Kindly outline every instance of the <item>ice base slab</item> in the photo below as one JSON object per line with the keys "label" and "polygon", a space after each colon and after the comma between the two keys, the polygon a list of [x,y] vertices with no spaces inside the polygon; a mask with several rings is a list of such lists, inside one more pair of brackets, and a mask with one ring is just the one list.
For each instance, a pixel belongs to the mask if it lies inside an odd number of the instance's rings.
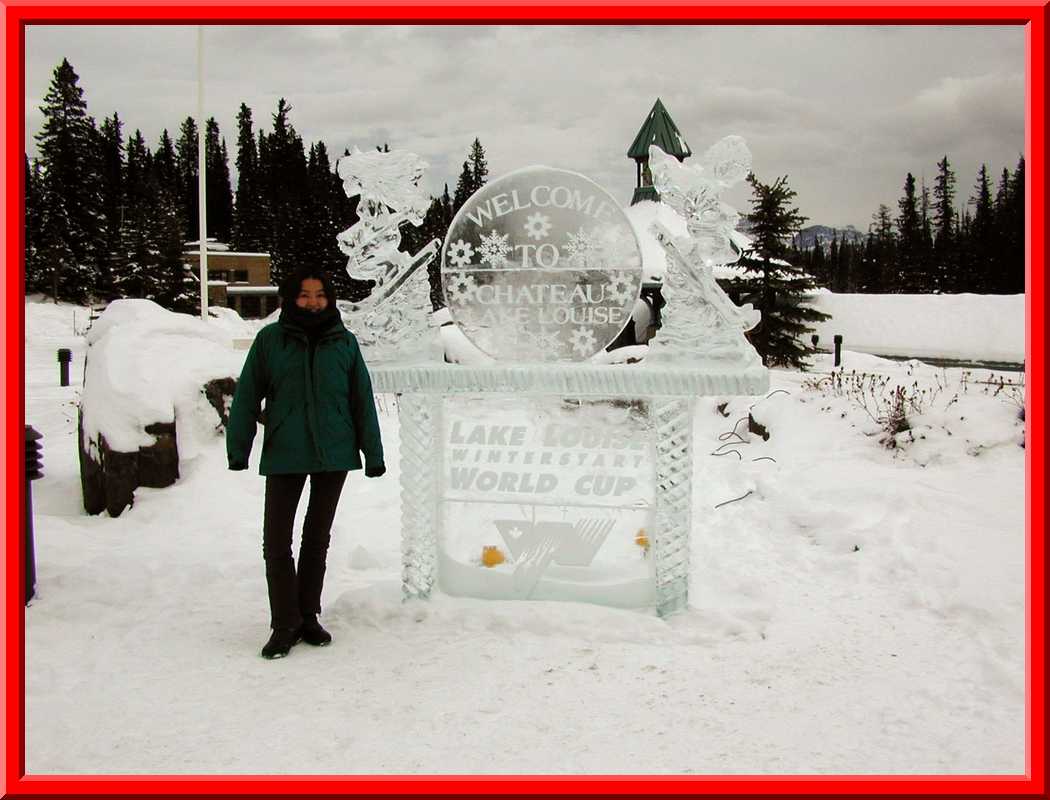
{"label": "ice base slab", "polygon": [[662,397],[692,397],[722,395],[757,395],[768,391],[769,381],[768,370],[760,365],[742,368],[713,361],[708,364],[689,366],[641,364],[594,365],[554,364],[470,366],[451,364],[381,365],[371,370],[374,390],[380,393],[449,394],[480,393],[526,393],[580,397],[600,397],[626,399],[640,399]]}

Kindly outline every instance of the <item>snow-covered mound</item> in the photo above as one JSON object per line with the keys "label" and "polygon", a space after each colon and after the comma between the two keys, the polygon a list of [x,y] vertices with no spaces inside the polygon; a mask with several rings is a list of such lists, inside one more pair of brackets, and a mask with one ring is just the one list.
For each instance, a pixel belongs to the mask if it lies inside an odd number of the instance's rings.
{"label": "snow-covered mound", "polygon": [[201,390],[210,379],[239,375],[245,353],[232,350],[231,333],[241,331],[230,310],[210,322],[184,314],[173,313],[148,300],[128,299],[111,302],[86,335],[88,347],[82,399],[85,445],[104,436],[110,448],[128,453],[154,443],[154,437],[144,431],[147,424],[177,422],[179,451],[184,456],[192,456],[196,450],[194,431],[206,432],[213,439],[216,417]]}

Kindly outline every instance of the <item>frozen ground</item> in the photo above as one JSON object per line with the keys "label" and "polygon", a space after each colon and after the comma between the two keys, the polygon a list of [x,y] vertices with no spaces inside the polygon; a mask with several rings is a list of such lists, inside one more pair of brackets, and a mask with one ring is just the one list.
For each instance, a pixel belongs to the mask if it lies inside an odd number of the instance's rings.
{"label": "frozen ground", "polygon": [[[192,450],[175,487],[138,490],[134,507],[117,519],[86,516],[81,506],[75,442],[76,408],[83,367],[85,309],[28,302],[25,419],[43,433],[44,478],[34,482],[38,596],[26,610],[26,768],[28,773],[251,774],[618,773],[730,774],[1021,773],[1025,768],[1025,455],[1022,423],[1007,390],[994,397],[983,383],[960,387],[961,373],[846,352],[846,368],[888,375],[892,385],[946,386],[912,420],[897,449],[886,449],[866,414],[827,386],[808,388],[830,364],[819,360],[812,375],[774,370],[768,397],[700,398],[696,414],[697,445],[690,610],[674,617],[570,603],[477,601],[443,596],[404,605],[400,595],[398,426],[392,398],[380,398],[389,472],[380,480],[351,477],[335,525],[322,617],[336,639],[327,649],[298,646],[287,659],[268,663],[257,654],[269,631],[260,537],[263,480],[253,472],[230,473],[219,435]],[[58,387],[56,348],[74,349],[73,386]],[[735,443],[749,409],[771,435]]]}

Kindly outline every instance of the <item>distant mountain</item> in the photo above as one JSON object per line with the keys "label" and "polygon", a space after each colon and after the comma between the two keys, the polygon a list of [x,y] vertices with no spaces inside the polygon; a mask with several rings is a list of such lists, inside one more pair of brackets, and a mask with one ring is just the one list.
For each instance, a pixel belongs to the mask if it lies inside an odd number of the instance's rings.
{"label": "distant mountain", "polygon": [[836,236],[840,242],[847,241],[862,243],[866,237],[866,233],[858,230],[852,225],[847,225],[841,229],[822,225],[813,225],[802,229],[796,238],[796,244],[800,250],[811,250],[819,239],[822,247],[827,247]]}

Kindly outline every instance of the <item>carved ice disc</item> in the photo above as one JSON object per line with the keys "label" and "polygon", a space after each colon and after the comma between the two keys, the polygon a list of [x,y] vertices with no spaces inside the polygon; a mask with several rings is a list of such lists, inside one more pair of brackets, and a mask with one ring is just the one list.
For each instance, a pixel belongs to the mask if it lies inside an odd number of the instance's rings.
{"label": "carved ice disc", "polygon": [[591,179],[569,171],[537,166],[512,172],[484,186],[467,201],[452,222],[441,252],[441,279],[446,305],[466,336],[484,352],[502,361],[585,361],[608,345],[631,319],[631,311],[641,291],[642,255],[632,225],[614,198]]}

